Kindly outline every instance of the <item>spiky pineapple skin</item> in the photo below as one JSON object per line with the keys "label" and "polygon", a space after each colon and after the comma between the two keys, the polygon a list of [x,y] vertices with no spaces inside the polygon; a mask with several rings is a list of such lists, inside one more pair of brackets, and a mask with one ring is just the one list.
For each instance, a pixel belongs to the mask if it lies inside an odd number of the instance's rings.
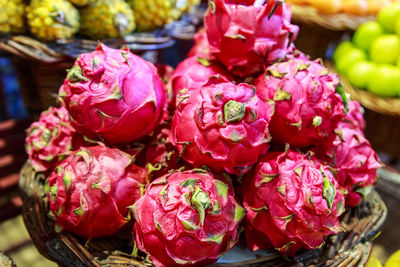
{"label": "spiky pineapple skin", "polygon": [[135,25],[134,14],[127,3],[121,0],[99,0],[91,3],[81,10],[81,33],[93,39],[100,39],[124,37],[135,29]]}
{"label": "spiky pineapple skin", "polygon": [[71,3],[66,0],[33,0],[27,8],[28,25],[32,34],[41,40],[46,41],[53,41],[59,39],[67,39],[72,37],[79,29],[79,12]]}
{"label": "spiky pineapple skin", "polygon": [[137,31],[151,31],[166,24],[171,21],[172,15],[174,11],[175,6],[172,0],[149,0],[145,1],[141,0],[128,0],[127,2],[131,7],[135,15],[135,20],[137,27]]}
{"label": "spiky pineapple skin", "polygon": [[0,0],[0,32],[21,33],[25,32],[25,18],[24,20],[25,12],[26,7],[23,0]]}

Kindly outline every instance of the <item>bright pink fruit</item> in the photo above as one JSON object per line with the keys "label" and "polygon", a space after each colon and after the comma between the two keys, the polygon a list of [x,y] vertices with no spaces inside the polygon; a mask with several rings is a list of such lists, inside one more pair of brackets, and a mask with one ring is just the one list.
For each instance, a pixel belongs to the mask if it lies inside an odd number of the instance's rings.
{"label": "bright pink fruit", "polygon": [[243,204],[247,212],[246,222],[249,227],[245,228],[246,240],[250,249],[255,250],[273,247],[283,253],[293,254],[301,248],[314,249],[322,245],[326,236],[339,232],[341,228],[339,217],[344,211],[344,197],[338,188],[338,184],[327,166],[322,165],[315,159],[310,159],[310,155],[304,155],[290,150],[282,153],[275,152],[266,155],[260,162],[252,175],[248,176],[243,186],[244,195]]}
{"label": "bright pink fruit", "polygon": [[267,0],[265,4],[259,4],[259,1],[251,0],[244,1],[212,0],[209,5],[209,8],[204,18],[205,26],[210,47],[210,54],[219,60],[235,75],[241,77],[246,77],[263,71],[265,66],[285,57],[289,47],[296,37],[298,32],[298,27],[290,24],[291,16],[290,8],[280,1],[271,0]]}
{"label": "bright pink fruit", "polygon": [[358,129],[363,132],[365,130],[366,124],[365,120],[363,116],[364,111],[362,107],[359,102],[355,101],[349,101],[347,106],[348,110],[346,116],[341,123],[342,124],[347,124],[349,128],[350,127],[353,127],[354,129]]}
{"label": "bright pink fruit", "polygon": [[103,140],[112,145],[128,143],[143,137],[154,129],[158,123],[165,107],[166,97],[166,91],[155,67],[150,63],[133,54],[127,49],[112,49],[100,44],[96,50],[90,53],[80,55],[75,64],[69,72],[58,95],[63,99],[71,116],[73,125],[90,138]]}
{"label": "bright pink fruit", "polygon": [[184,91],[177,97],[177,108],[171,129],[173,141],[184,159],[196,167],[206,165],[215,171],[220,172],[225,171],[231,174],[245,174],[269,148],[270,135],[268,128],[273,112],[273,103],[259,98],[254,87],[247,84],[220,83],[216,84],[210,83],[196,90]]}
{"label": "bright pink fruit", "polygon": [[89,239],[113,234],[129,221],[129,206],[133,205],[140,197],[145,185],[145,170],[133,164],[132,159],[129,155],[117,149],[113,149],[100,145],[81,149],[74,152],[61,163],[49,177],[47,189],[50,209],[56,218],[56,230],[65,230]]}
{"label": "bright pink fruit", "polygon": [[312,145],[333,135],[337,125],[345,115],[343,101],[340,95],[336,92],[336,88],[339,87],[339,80],[337,75],[329,73],[327,69],[321,65],[316,61],[312,61],[301,58],[296,58],[285,62],[275,64],[267,68],[266,73],[259,77],[255,84],[257,91],[263,99],[271,99],[275,101],[275,113],[272,119],[270,129],[274,142],[283,144],[287,143],[294,147],[304,147]]}
{"label": "bright pink fruit", "polygon": [[49,109],[41,113],[39,120],[31,125],[27,131],[27,135],[25,140],[26,152],[28,153],[31,165],[37,171],[41,172],[52,171],[60,161],[63,155],[72,150],[77,148],[85,143],[82,135],[78,134],[75,129],[71,125],[68,116],[68,111],[63,107],[58,108],[50,107]]}
{"label": "bright pink fruit", "polygon": [[340,123],[338,128],[336,130],[337,136],[333,142],[326,142],[320,147],[321,151],[319,157],[325,161],[337,170],[337,179],[340,185],[349,191],[350,195],[346,196],[346,205],[351,206],[355,206],[359,204],[361,200],[361,197],[354,195],[359,193],[363,196],[368,187],[374,186],[377,181],[377,169],[383,166],[378,156],[371,146],[369,142],[358,128],[354,128],[354,125],[346,123]]}
{"label": "bright pink fruit", "polygon": [[203,170],[193,170],[191,171],[170,173],[152,182],[148,187],[144,196],[137,201],[133,207],[136,222],[134,229],[135,238],[139,249],[149,254],[151,259],[156,266],[203,266],[215,261],[238,242],[238,227],[246,212],[236,201],[232,192],[227,184],[214,178],[212,174]]}
{"label": "bright pink fruit", "polygon": [[205,28],[201,28],[194,36],[194,45],[186,57],[190,57],[194,56],[204,58],[209,58],[209,46],[207,34],[205,30]]}
{"label": "bright pink fruit", "polygon": [[219,64],[216,62],[210,61],[204,58],[194,56],[186,59],[179,64],[176,69],[171,79],[171,84],[175,97],[182,89],[196,89],[201,87],[209,81],[213,79],[225,82],[233,81],[233,77]]}

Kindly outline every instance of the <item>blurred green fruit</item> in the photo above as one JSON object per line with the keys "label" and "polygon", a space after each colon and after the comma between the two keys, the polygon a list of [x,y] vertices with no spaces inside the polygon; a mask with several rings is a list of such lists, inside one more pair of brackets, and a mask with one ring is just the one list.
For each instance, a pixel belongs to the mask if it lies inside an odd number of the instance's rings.
{"label": "blurred green fruit", "polygon": [[334,61],[335,62],[342,57],[342,55],[348,51],[349,50],[355,47],[353,43],[349,41],[345,41],[345,42],[340,43],[337,47],[333,55],[333,59]]}
{"label": "blurred green fruit", "polygon": [[346,74],[346,76],[351,84],[356,87],[360,89],[366,89],[373,74],[376,70],[377,66],[373,63],[368,61],[361,61],[352,65],[348,70]]}
{"label": "blurred green fruit", "polygon": [[370,21],[361,25],[356,31],[353,37],[353,41],[356,46],[366,51],[368,51],[373,41],[378,37],[383,34],[384,30],[380,24],[374,21]]}
{"label": "blurred green fruit", "polygon": [[365,52],[362,50],[358,48],[352,47],[354,48],[349,49],[342,54],[341,57],[336,60],[336,65],[335,65],[338,72],[342,74],[345,74],[350,67],[354,64],[361,61],[365,61],[367,57]]}
{"label": "blurred green fruit", "polygon": [[396,64],[397,59],[400,55],[400,37],[394,34],[386,34],[378,37],[374,40],[370,48],[370,57],[374,62],[388,64]]}
{"label": "blurred green fruit", "polygon": [[375,72],[372,73],[368,87],[368,90],[374,94],[379,96],[390,97],[395,97],[399,95],[400,89],[400,69],[392,65],[382,64],[376,68]]}
{"label": "blurred green fruit", "polygon": [[400,3],[393,3],[391,4],[386,6],[380,10],[377,17],[377,21],[381,24],[384,29],[390,33],[394,32],[394,25],[395,21],[400,15]]}
{"label": "blurred green fruit", "polygon": [[400,15],[395,21],[394,28],[394,32],[398,35],[400,36]]}

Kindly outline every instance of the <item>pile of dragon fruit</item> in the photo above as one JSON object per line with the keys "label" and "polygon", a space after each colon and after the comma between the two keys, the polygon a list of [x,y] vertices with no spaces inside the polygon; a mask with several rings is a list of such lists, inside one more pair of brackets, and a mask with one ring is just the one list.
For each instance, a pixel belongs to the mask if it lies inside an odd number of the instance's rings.
{"label": "pile of dragon fruit", "polygon": [[48,109],[27,129],[26,148],[34,171],[45,173],[50,210],[54,214],[56,231],[67,231],[89,240],[118,233],[125,225],[133,224],[132,245],[149,256],[155,266],[199,266],[214,262],[237,243],[241,233],[250,250],[273,249],[292,256],[300,250],[320,248],[328,236],[343,231],[340,219],[346,208],[357,206],[373,188],[377,180],[377,170],[382,164],[363,133],[365,125],[360,104],[349,100],[336,74],[329,73],[320,60],[313,61],[296,49],[293,43],[299,28],[291,23],[291,11],[283,2],[271,0],[211,0],[204,18],[205,28],[196,35],[195,44],[188,57],[174,71],[164,66],[155,66],[125,49],[113,49],[100,44],[95,51],[80,56],[72,67],[59,91],[61,107]]}

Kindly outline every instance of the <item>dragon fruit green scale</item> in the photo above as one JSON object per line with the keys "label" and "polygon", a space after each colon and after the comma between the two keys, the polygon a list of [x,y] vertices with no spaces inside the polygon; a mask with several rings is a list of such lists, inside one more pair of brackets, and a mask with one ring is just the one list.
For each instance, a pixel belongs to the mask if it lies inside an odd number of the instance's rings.
{"label": "dragon fruit green scale", "polygon": [[339,189],[339,185],[330,171],[330,167],[322,165],[317,159],[289,150],[285,152],[271,152],[261,159],[254,172],[246,178],[243,187],[243,204],[247,212],[245,233],[248,247],[253,250],[263,249],[272,247],[283,253],[293,254],[300,249],[314,249],[320,247],[327,236],[338,232],[342,229],[339,218],[344,211],[344,197]]}
{"label": "dragon fruit green scale", "polygon": [[71,116],[71,123],[89,138],[104,141],[110,145],[130,143],[144,136],[153,130],[159,123],[166,103],[167,93],[155,67],[150,63],[133,54],[127,49],[111,49],[101,43],[94,52],[81,55],[70,70],[59,92],[59,96],[64,102]]}
{"label": "dragon fruit green scale", "polygon": [[252,166],[257,162],[259,157],[265,153],[269,147],[270,136],[268,128],[275,106],[269,101],[265,101],[259,98],[254,87],[243,83],[238,85],[231,83],[209,83],[194,90],[183,90],[176,98],[177,108],[171,128],[173,142],[180,152],[183,159],[196,167],[201,167],[205,165],[217,172],[225,171],[231,174],[241,175],[247,173]]}
{"label": "dragon fruit green scale", "polygon": [[317,61],[312,61],[301,57],[289,59],[288,61],[277,63],[268,67],[265,73],[258,78],[255,85],[261,98],[266,99],[270,99],[275,101],[275,112],[271,122],[270,129],[274,142],[282,144],[288,144],[292,147],[306,147],[317,143],[328,138],[334,137],[334,131],[338,124],[345,116],[345,110],[344,101],[341,96],[336,90],[340,87],[340,82],[337,75],[329,73],[329,71]]}
{"label": "dragon fruit green scale", "polygon": [[234,195],[228,184],[217,179],[210,173],[201,169],[195,169],[190,171],[180,172],[174,172],[158,178],[149,185],[143,197],[138,200],[132,207],[135,219],[134,235],[138,248],[148,254],[156,266],[203,266],[214,262],[237,243],[239,236],[238,227],[246,212],[235,200]]}
{"label": "dragon fruit green scale", "polygon": [[130,221],[128,207],[132,205],[141,197],[146,181],[146,174],[144,169],[132,163],[133,158],[120,150],[109,148],[103,145],[88,147],[83,147],[71,153],[53,172],[48,178],[47,187],[50,210],[56,218],[56,226],[58,230],[64,230],[89,239],[115,234],[123,226]]}

